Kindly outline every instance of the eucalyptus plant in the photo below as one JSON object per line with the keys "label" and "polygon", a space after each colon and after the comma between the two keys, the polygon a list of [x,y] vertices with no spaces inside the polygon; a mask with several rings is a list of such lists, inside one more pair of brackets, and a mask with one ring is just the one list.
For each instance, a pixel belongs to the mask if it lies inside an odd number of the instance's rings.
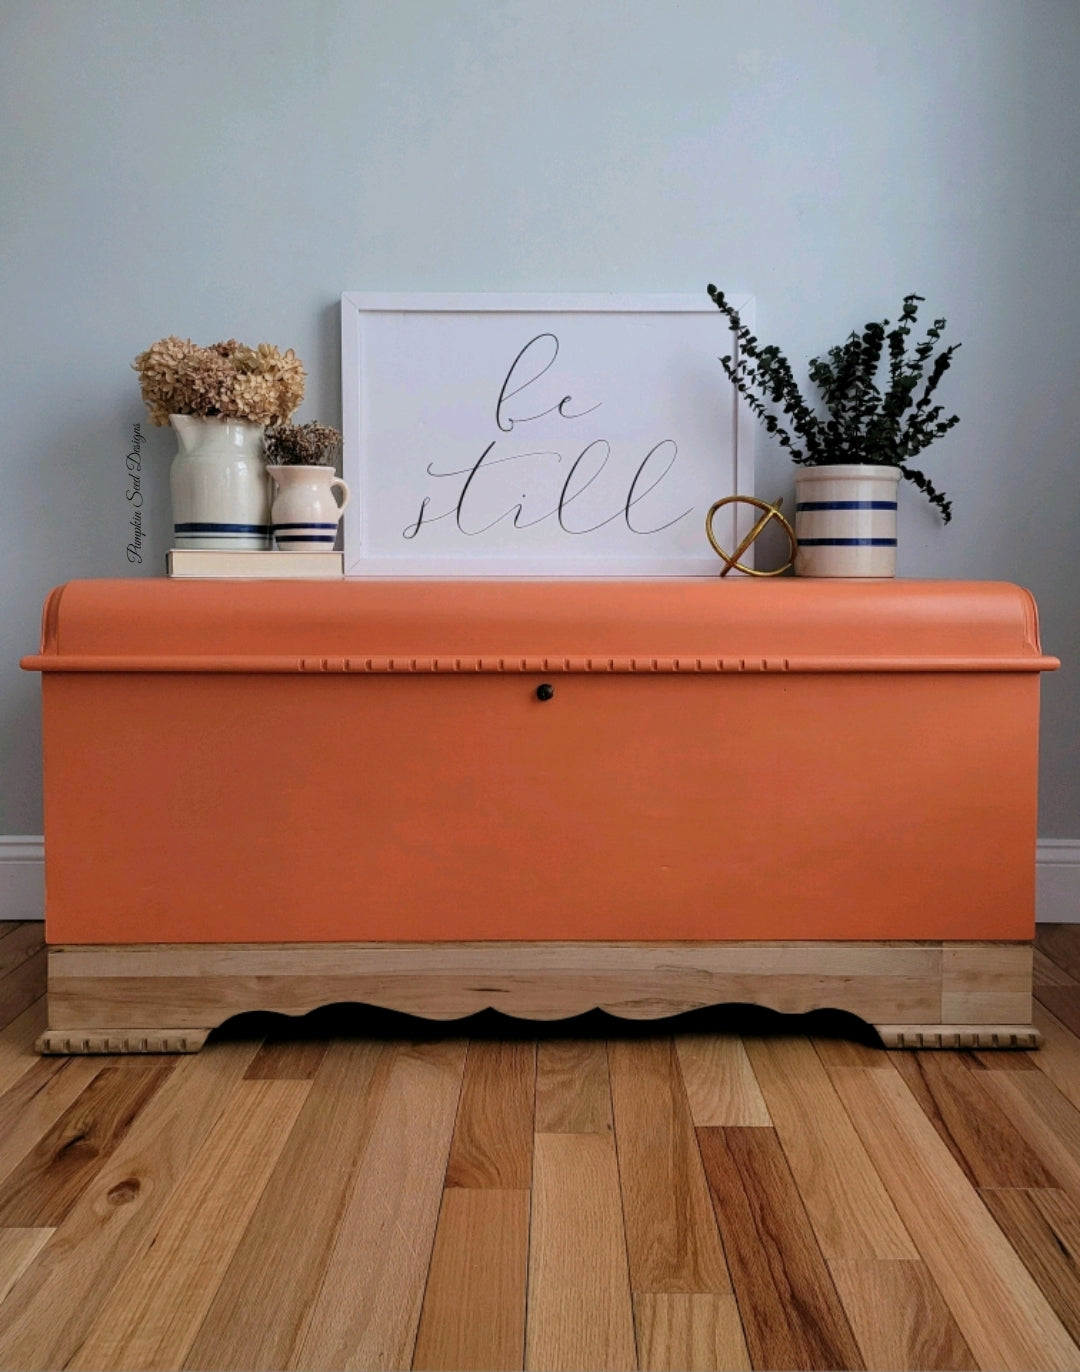
{"label": "eucalyptus plant", "polygon": [[761,346],[720,290],[710,283],[707,294],[728,319],[737,341],[738,361],[729,354],[718,360],[750,409],[799,465],[854,463],[894,466],[930,499],[946,524],[951,518],[951,503],[910,460],[959,423],[959,415],[947,416],[933,398],[959,344],[938,348],[947,320],[935,319],[921,342],[909,346],[922,297],[913,293],[904,298],[899,320],[891,328],[889,319],[866,324],[862,332],[852,332],[844,344],[809,362],[809,377],[820,393],[821,403],[815,407],[805,400],[786,358],[776,346]]}

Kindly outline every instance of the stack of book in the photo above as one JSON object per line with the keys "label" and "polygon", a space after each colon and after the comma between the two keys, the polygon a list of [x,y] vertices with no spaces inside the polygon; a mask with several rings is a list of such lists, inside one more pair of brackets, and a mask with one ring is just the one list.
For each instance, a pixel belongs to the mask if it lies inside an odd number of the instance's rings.
{"label": "stack of book", "polygon": [[241,578],[248,579],[314,579],[339,578],[344,575],[343,556],[341,552],[314,551],[310,552],[285,551],[173,549],[167,553],[167,569],[169,577],[215,579]]}

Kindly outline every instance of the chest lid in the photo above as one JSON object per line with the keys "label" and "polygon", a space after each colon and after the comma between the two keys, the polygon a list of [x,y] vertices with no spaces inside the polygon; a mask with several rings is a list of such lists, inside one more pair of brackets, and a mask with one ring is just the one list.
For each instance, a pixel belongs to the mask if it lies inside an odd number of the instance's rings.
{"label": "chest lid", "polygon": [[1043,671],[1059,665],[1041,652],[1036,609],[1031,593],[1006,583],[908,580],[851,581],[786,578],[773,581],[685,579],[611,581],[474,580],[210,581],[135,578],[69,582],[50,593],[45,606],[40,654],[23,659],[24,668],[43,671],[332,672],[652,672]]}

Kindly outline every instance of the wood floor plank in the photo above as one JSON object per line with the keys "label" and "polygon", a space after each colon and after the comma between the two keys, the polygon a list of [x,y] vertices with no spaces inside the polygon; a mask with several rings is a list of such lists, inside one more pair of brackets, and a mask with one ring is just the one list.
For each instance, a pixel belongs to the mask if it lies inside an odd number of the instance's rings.
{"label": "wood floor plank", "polygon": [[1044,1166],[985,1087],[985,1072],[972,1072],[959,1055],[949,1052],[916,1051],[895,1053],[892,1061],[973,1187],[1055,1187],[1059,1183]]}
{"label": "wood floor plank", "polygon": [[873,1161],[974,1356],[982,1366],[1003,1369],[1074,1369],[1080,1362],[1080,1352],[966,1178],[950,1152],[898,1073],[890,1070],[839,1067],[830,1073]]}
{"label": "wood floor plank", "polygon": [[47,979],[47,951],[42,947],[0,979],[0,1028],[7,1026],[46,994]]}
{"label": "wood floor plank", "polygon": [[317,1073],[303,1108],[187,1356],[185,1365],[192,1369],[221,1368],[273,1369],[288,1365],[295,1343],[313,1306],[355,1176],[375,1122],[396,1053],[394,1043],[344,1039],[333,1042]]}
{"label": "wood floor plank", "polygon": [[26,921],[12,920],[0,921],[0,940],[20,927]]}
{"label": "wood floor plank", "polygon": [[741,1039],[735,1034],[702,1034],[676,1035],[675,1044],[693,1123],[697,1126],[771,1126],[772,1121]]}
{"label": "wood floor plank", "polygon": [[1007,1050],[965,1050],[957,1052],[957,1056],[963,1060],[972,1070],[1009,1071],[1038,1071],[1034,1052]]}
{"label": "wood floor plank", "polygon": [[669,1038],[611,1039],[609,1049],[613,1110],[632,1289],[636,1292],[730,1292],[731,1286],[706,1185],[674,1045]]}
{"label": "wood floor plank", "polygon": [[868,1369],[922,1372],[968,1371],[979,1367],[923,1261],[915,1260],[840,1259],[829,1262],[829,1268]]}
{"label": "wood floor plank", "polygon": [[606,1046],[602,1040],[544,1039],[538,1043],[535,1127],[537,1133],[603,1133],[612,1131],[611,1095]]}
{"label": "wood floor plank", "polygon": [[1080,1210],[1061,1190],[984,1189],[980,1193],[988,1208],[1074,1340],[1080,1341]]}
{"label": "wood floor plank", "polygon": [[314,1079],[329,1048],[330,1040],[310,1037],[283,1037],[265,1040],[245,1076],[249,1080],[286,1080],[309,1081]]}
{"label": "wood floor plank", "polygon": [[0,1097],[0,1185],[8,1179],[88,1087],[101,1069],[101,1060],[92,1058],[49,1058],[35,1057],[35,1061],[10,1090]]}
{"label": "wood floor plank", "polygon": [[0,981],[10,973],[44,948],[44,922],[21,922],[7,936],[0,940]]}
{"label": "wood floor plank", "polygon": [[43,996],[33,1001],[22,1013],[10,1021],[0,1032],[0,1095],[9,1090],[39,1058],[33,1047],[36,1040],[46,1027],[47,1015],[47,999]]}
{"label": "wood floor plank", "polygon": [[76,1356],[66,1366],[88,1372],[104,1367],[142,1372],[179,1367],[186,1356],[222,1277],[310,1089],[308,1083],[293,1081],[245,1081],[239,1085],[163,1211],[158,1225],[106,1299]]}
{"label": "wood floor plank", "polygon": [[408,1368],[411,1362],[465,1062],[466,1044],[464,1040],[444,1040],[400,1047],[395,1057],[368,1144],[359,1166],[315,1303],[289,1362],[298,1368]]}
{"label": "wood floor plank", "polygon": [[1077,981],[1073,976],[1049,957],[1040,947],[1036,946],[1033,950],[1033,982],[1035,987],[1048,986],[1076,985]]}
{"label": "wood floor plank", "polygon": [[1075,1036],[1080,1036],[1080,985],[1064,986],[1040,986],[1037,995],[1038,1000]]}
{"label": "wood floor plank", "polygon": [[528,1040],[473,1040],[468,1048],[462,1092],[446,1176],[446,1185],[514,1190],[530,1188],[536,1071],[536,1043]]}
{"label": "wood floor plank", "polygon": [[1036,924],[1035,947],[1062,970],[1075,980],[1080,982],[1080,926],[1073,924]]}
{"label": "wood floor plank", "polygon": [[258,1045],[253,1042],[222,1042],[209,1045],[198,1054],[183,1059],[141,1112],[125,1138],[83,1192],[67,1218],[9,1295],[0,1327],[0,1368],[34,1369],[62,1367],[75,1355],[101,1304],[126,1267],[132,1253],[153,1230],[162,1210],[249,1064]]}
{"label": "wood floor plank", "polygon": [[444,1191],[412,1365],[414,1369],[468,1369],[472,1372],[512,1372],[523,1367],[530,1192],[456,1187]]}
{"label": "wood floor plank", "polygon": [[612,1135],[553,1133],[536,1135],[530,1239],[525,1366],[536,1372],[576,1372],[584,1368],[616,1372],[637,1367],[634,1328],[615,1143]]}
{"label": "wood floor plank", "polygon": [[[9,1228],[0,1230],[0,1305],[23,1273],[32,1263],[54,1232],[51,1228]],[[4,1318],[0,1309],[0,1321]]]}
{"label": "wood floor plank", "polygon": [[1042,1072],[1029,1074],[995,1074],[987,1079],[986,1086],[1052,1175],[1057,1178],[1062,1189],[1080,1205],[1080,1112]]}
{"label": "wood floor plank", "polygon": [[641,1293],[633,1299],[639,1363],[642,1372],[713,1372],[722,1369],[749,1369],[751,1365],[737,1305],[734,1295],[707,1293]]}
{"label": "wood floor plank", "polygon": [[173,1071],[176,1060],[167,1056],[131,1057],[98,1060],[98,1069],[93,1079],[0,1185],[0,1227],[59,1227],[92,1179],[119,1145],[144,1107]]}
{"label": "wood floor plank", "polygon": [[722,1233],[752,1364],[756,1368],[841,1369],[862,1368],[862,1359],[775,1131],[756,1128],[700,1128],[697,1133],[713,1205]]}
{"label": "wood floor plank", "polygon": [[811,1041],[820,1060],[826,1068],[837,1066],[860,1066],[881,1067],[887,1064],[887,1050],[880,1046],[871,1046],[851,1039],[839,1038],[828,1038],[813,1036]]}
{"label": "wood floor plank", "polygon": [[1035,1057],[1036,1065],[1074,1105],[1080,1108],[1080,1040],[1037,999],[1033,1003],[1033,1023],[1043,1036],[1043,1042]]}
{"label": "wood floor plank", "polygon": [[747,1050],[803,1201],[825,1258],[913,1259],[919,1256],[835,1091],[827,1072],[810,1042],[803,1037],[747,1038]]}

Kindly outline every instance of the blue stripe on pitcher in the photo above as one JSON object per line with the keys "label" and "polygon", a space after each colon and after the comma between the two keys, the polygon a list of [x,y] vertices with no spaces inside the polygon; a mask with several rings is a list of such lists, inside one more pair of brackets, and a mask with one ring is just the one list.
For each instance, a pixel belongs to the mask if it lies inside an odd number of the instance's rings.
{"label": "blue stripe on pitcher", "polygon": [[174,525],[174,531],[176,535],[196,536],[244,534],[266,536],[269,532],[269,526],[263,525],[223,523],[203,523],[189,522]]}

